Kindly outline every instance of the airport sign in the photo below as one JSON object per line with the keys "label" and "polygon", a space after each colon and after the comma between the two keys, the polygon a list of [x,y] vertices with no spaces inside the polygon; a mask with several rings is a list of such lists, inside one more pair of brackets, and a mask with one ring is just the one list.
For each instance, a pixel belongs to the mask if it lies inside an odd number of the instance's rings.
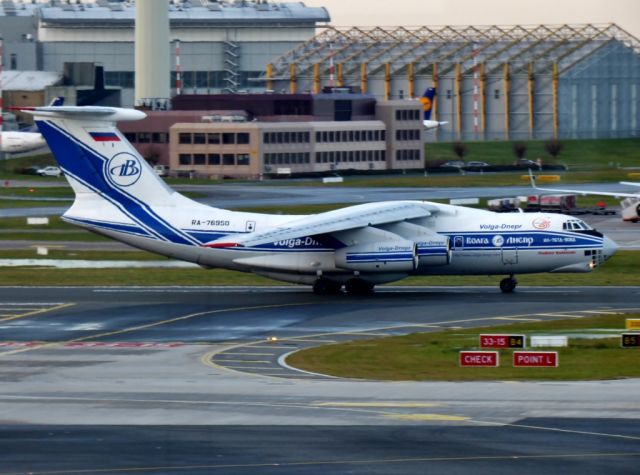
{"label": "airport sign", "polygon": [[497,351],[459,351],[459,365],[462,367],[499,367],[499,355]]}
{"label": "airport sign", "polygon": [[513,356],[513,367],[557,367],[559,362],[558,357],[558,352],[546,351],[514,351]]}
{"label": "airport sign", "polygon": [[480,334],[480,348],[499,348],[503,349],[514,348],[525,348],[525,335],[494,334]]}
{"label": "airport sign", "polygon": [[621,348],[640,348],[640,333],[623,333],[621,336]]}
{"label": "airport sign", "polygon": [[640,319],[631,318],[627,318],[626,321],[626,329],[629,330],[640,330]]}

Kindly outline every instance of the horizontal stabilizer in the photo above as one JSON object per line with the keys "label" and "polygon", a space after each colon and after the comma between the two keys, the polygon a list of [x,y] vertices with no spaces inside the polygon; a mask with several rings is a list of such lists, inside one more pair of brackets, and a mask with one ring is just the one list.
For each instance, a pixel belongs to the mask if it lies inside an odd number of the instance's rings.
{"label": "horizontal stabilizer", "polygon": [[24,112],[32,115],[38,118],[69,118],[86,120],[91,119],[101,120],[113,122],[128,121],[133,121],[142,119],[147,116],[144,112],[136,110],[111,107],[83,106],[44,106],[46,107],[20,108]]}

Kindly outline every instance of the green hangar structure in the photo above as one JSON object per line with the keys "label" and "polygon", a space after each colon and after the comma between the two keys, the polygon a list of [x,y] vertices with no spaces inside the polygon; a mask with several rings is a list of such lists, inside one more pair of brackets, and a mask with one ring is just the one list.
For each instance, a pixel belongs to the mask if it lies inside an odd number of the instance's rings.
{"label": "green hangar structure", "polygon": [[438,93],[433,109],[435,119],[449,123],[428,135],[428,140],[515,140],[519,139],[636,137],[640,135],[640,40],[616,25],[579,25],[422,27],[418,28],[328,28],[268,64],[262,78],[266,89],[281,92],[319,92],[326,86],[342,87],[373,95],[382,100],[419,98],[427,87],[435,87]]}

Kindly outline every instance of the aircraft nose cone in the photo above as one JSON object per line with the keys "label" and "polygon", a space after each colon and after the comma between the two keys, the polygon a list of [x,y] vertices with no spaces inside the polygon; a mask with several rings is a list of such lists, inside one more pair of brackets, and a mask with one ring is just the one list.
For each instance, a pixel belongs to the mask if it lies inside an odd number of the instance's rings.
{"label": "aircraft nose cone", "polygon": [[617,244],[611,239],[606,236],[604,236],[602,249],[605,260],[606,260],[613,256],[616,252],[618,248]]}

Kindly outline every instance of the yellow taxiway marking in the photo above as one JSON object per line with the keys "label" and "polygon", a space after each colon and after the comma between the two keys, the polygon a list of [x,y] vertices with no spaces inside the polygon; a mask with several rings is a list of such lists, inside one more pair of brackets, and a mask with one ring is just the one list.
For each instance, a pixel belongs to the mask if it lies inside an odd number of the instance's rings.
{"label": "yellow taxiway marking", "polygon": [[379,401],[375,402],[320,402],[312,404],[313,406],[322,407],[349,407],[382,408],[425,408],[442,407],[444,404],[432,403],[409,402]]}
{"label": "yellow taxiway marking", "polygon": [[462,416],[449,415],[445,414],[384,414],[385,419],[386,418],[410,421],[446,421],[451,422],[468,421],[470,418]]}
{"label": "yellow taxiway marking", "polygon": [[[236,307],[198,312],[155,322],[131,327],[104,333],[94,334],[79,338],[56,342],[49,342],[33,346],[0,353],[0,357],[45,348],[51,348],[68,344],[123,334],[147,329],[200,317],[207,315],[212,315],[250,310],[257,310],[273,308],[280,308],[298,306],[314,305],[318,302],[304,302],[302,303],[276,304]],[[74,304],[65,304],[66,307]]]}
{"label": "yellow taxiway marking", "polygon": [[69,307],[75,305],[74,303],[67,303],[65,304],[60,304],[53,306],[49,307],[41,308],[24,313],[20,314],[7,316],[2,318],[0,318],[0,322],[5,322],[28,317],[58,310]]}

